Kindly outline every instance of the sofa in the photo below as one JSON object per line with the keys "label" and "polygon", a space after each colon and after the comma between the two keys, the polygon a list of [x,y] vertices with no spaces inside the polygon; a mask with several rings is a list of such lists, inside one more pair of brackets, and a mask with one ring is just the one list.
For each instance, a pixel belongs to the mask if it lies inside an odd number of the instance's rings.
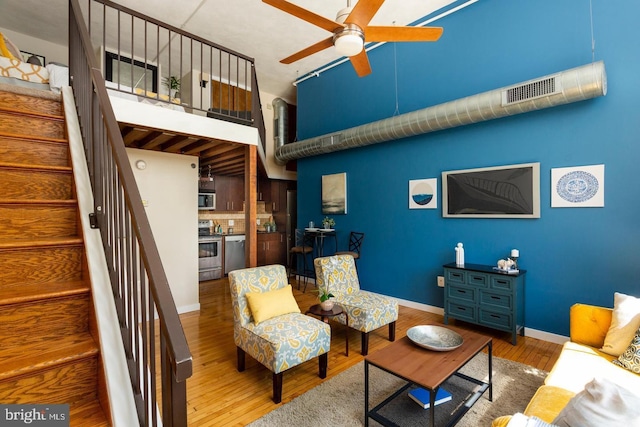
{"label": "sofa", "polygon": [[[569,423],[559,422],[577,399],[595,387],[595,383],[604,383],[622,393],[622,399],[633,408],[634,402],[640,402],[640,375],[631,370],[613,363],[618,357],[602,352],[612,321],[613,309],[583,304],[575,304],[570,309],[570,341],[565,343],[558,359],[542,385],[535,393],[523,413],[527,418],[539,420],[556,425],[585,425],[580,422]],[[596,417],[602,416],[607,426],[618,425],[640,425],[640,412],[636,413],[637,409],[633,410],[616,408],[611,403],[607,403],[608,409],[593,408]],[[518,424],[512,421],[512,415],[499,417],[493,421],[492,427],[500,427],[527,424]],[[617,416],[606,413],[614,410],[626,412],[629,416],[623,424],[618,424],[614,421],[608,421]],[[637,340],[640,329],[633,338]]]}

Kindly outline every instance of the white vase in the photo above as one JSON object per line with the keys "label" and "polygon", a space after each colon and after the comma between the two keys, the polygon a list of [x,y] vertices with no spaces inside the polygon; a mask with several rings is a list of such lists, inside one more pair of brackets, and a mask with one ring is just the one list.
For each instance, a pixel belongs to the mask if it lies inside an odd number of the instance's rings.
{"label": "white vase", "polygon": [[320,303],[321,308],[325,311],[331,311],[334,305],[334,301],[330,299],[329,299]]}

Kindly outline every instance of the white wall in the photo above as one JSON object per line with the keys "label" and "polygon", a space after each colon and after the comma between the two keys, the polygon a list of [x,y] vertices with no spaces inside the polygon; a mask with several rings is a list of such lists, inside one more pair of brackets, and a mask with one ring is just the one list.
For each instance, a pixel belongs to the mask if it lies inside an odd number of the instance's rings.
{"label": "white wall", "polygon": [[[198,218],[197,202],[198,180],[198,157],[127,148],[127,152],[149,219],[151,227],[170,286],[179,313],[199,310],[198,253],[197,222]],[[139,160],[145,160],[146,168],[142,170],[138,169],[135,164]]]}
{"label": "white wall", "polygon": [[44,56],[47,64],[51,62],[56,62],[68,65],[68,47],[64,45],[61,45],[10,30],[8,29],[0,28],[0,32],[7,36],[20,50],[25,51]]}

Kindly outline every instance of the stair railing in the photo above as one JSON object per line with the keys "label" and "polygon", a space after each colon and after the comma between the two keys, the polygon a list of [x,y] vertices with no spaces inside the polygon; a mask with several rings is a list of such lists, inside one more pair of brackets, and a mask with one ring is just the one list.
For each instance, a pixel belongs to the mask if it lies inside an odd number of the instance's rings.
{"label": "stair railing", "polygon": [[257,128],[264,150],[265,130],[254,59],[121,5],[108,0],[87,0],[85,11],[85,20],[94,50],[104,64],[103,73],[110,91],[122,93],[124,97],[146,98],[149,102],[166,104],[171,108],[182,108],[191,113],[234,122]]}
{"label": "stair railing", "polygon": [[[96,62],[90,38],[78,0],[69,0],[69,40],[70,72],[93,190],[96,224],[101,233],[131,381],[129,385],[133,390],[140,426],[187,426],[186,381],[192,374],[192,358],[180,320],[131,168],[120,131],[108,96],[104,78]],[[158,408],[162,414],[162,421],[158,419]],[[158,370],[161,384],[157,384]],[[157,367],[158,350],[160,363]],[[158,392],[162,394],[158,403]]]}

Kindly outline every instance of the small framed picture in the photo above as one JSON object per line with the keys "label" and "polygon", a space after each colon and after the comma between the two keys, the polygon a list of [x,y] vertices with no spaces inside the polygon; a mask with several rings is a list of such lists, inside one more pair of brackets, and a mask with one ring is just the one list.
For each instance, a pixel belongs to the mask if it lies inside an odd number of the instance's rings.
{"label": "small framed picture", "polygon": [[346,214],[347,212],[346,173],[336,173],[338,174],[324,175],[322,177],[322,214]]}
{"label": "small framed picture", "polygon": [[46,64],[46,60],[44,56],[21,50],[20,52],[22,56],[22,61],[36,65],[43,66],[43,68]]}
{"label": "small framed picture", "polygon": [[437,178],[428,179],[410,180],[409,183],[409,209],[437,209]]}
{"label": "small framed picture", "polygon": [[552,197],[551,202],[551,207],[604,207],[604,164],[599,165],[595,165],[575,167],[555,168],[551,169],[551,193]]}

